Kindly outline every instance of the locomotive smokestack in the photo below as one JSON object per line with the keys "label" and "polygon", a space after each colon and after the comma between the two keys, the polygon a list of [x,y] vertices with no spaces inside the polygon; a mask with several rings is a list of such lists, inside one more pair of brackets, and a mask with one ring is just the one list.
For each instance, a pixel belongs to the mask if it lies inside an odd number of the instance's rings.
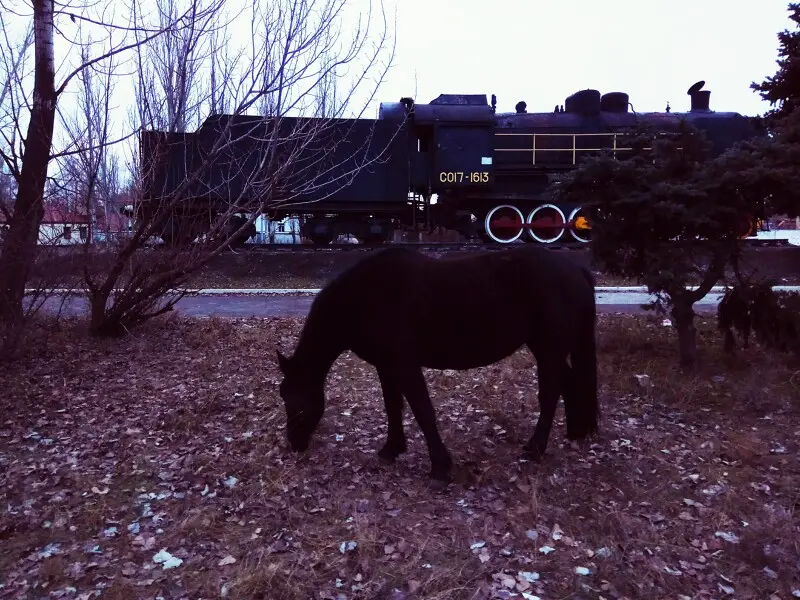
{"label": "locomotive smokestack", "polygon": [[695,93],[691,95],[691,111],[709,111],[710,101],[710,91],[706,90],[702,90]]}
{"label": "locomotive smokestack", "polygon": [[691,112],[710,112],[710,91],[701,89],[706,82],[701,80],[690,87],[687,93],[690,97],[691,103]]}

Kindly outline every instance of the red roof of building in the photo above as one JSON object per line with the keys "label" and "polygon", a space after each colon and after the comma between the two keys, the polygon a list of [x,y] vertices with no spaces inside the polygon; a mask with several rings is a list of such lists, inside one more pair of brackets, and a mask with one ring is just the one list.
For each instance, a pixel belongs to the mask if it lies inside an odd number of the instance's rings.
{"label": "red roof of building", "polygon": [[90,222],[88,215],[82,214],[64,209],[60,207],[52,205],[47,205],[45,208],[45,213],[41,224],[89,224]]}
{"label": "red roof of building", "polygon": [[[89,224],[90,222],[88,215],[65,209],[58,206],[50,205],[46,205],[43,218],[41,224],[65,224],[69,225],[80,224]],[[4,223],[7,221],[4,213],[0,210],[0,223]]]}

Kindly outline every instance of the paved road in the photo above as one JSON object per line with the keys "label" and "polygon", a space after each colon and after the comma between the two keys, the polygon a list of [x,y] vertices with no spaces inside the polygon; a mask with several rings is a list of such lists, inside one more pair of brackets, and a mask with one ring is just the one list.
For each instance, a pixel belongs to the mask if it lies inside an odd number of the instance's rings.
{"label": "paved road", "polygon": [[[211,316],[245,318],[250,317],[270,317],[293,316],[302,317],[306,315],[314,299],[313,295],[292,296],[288,295],[260,296],[228,295],[216,295],[184,297],[175,306],[176,312],[189,316],[207,317]],[[625,292],[597,292],[598,310],[602,312],[631,313],[645,312],[639,306],[649,301],[648,294]],[[65,298],[51,297],[45,302],[44,309],[49,312],[56,312],[60,309],[64,315],[77,316],[86,314],[88,304],[85,298],[78,296],[70,296]],[[695,312],[715,312],[720,293],[711,292],[702,302],[695,304]]]}

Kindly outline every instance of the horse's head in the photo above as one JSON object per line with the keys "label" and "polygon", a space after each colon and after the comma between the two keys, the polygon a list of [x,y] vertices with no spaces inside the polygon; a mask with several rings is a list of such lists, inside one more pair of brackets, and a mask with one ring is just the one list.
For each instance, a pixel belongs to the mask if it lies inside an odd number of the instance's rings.
{"label": "horse's head", "polygon": [[306,372],[305,366],[299,365],[291,358],[285,357],[279,350],[277,354],[279,367],[284,376],[279,388],[279,392],[285,406],[287,421],[287,435],[292,450],[299,452],[306,450],[312,435],[323,415],[324,409],[324,382],[320,384]]}

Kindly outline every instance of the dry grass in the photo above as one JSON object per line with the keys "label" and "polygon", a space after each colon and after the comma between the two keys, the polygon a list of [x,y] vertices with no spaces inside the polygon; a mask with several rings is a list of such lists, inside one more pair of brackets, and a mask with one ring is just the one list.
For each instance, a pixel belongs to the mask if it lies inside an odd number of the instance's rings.
{"label": "dry grass", "polygon": [[[713,320],[700,323],[704,365],[690,378],[677,372],[672,333],[655,318],[602,315],[599,330],[603,417],[602,433],[581,448],[563,442],[563,410],[552,436],[548,459],[540,465],[519,461],[520,446],[531,433],[535,415],[535,364],[523,351],[496,365],[469,372],[427,372],[443,435],[456,461],[455,483],[440,492],[428,487],[428,456],[416,423],[406,414],[409,451],[392,467],[380,467],[375,456],[387,430],[375,371],[347,354],[335,364],[329,379],[327,412],[308,452],[300,457],[286,451],[274,348],[291,351],[302,321],[294,319],[232,321],[173,319],[149,324],[122,342],[86,340],[76,324],[33,341],[33,354],[0,374],[0,501],[0,597],[88,598],[95,589],[110,598],[195,598],[206,597],[290,599],[665,598],[789,598],[800,586],[798,500],[800,421],[798,362],[753,351],[734,357],[723,356]],[[168,570],[154,559],[162,549],[183,562]],[[642,388],[635,375],[648,374],[652,387]]]}
{"label": "dry grass", "polygon": [[[224,253],[192,276],[188,285],[199,288],[320,288],[338,274],[368,254],[362,250],[334,252],[294,253],[287,251],[272,252],[250,251],[240,251],[236,253]],[[750,253],[742,266],[745,273],[755,268],[760,277],[774,277],[781,285],[793,285],[800,282],[800,275],[795,262],[786,257],[792,256],[790,250],[780,254],[780,249],[763,249]],[[640,285],[635,279],[614,276],[593,268],[598,286],[623,286]],[[590,262],[588,253],[579,251],[565,251],[574,261],[588,266]],[[434,251],[423,251],[428,254],[441,255]]]}
{"label": "dry grass", "polygon": [[[320,288],[337,275],[366,256],[370,251],[362,250],[305,252],[279,251],[263,251],[250,249],[222,253],[189,277],[186,286],[197,288]],[[746,251],[742,267],[745,273],[755,270],[759,277],[773,278],[781,285],[793,285],[800,282],[797,257],[800,248],[760,248]],[[77,249],[60,249],[60,255],[48,263],[51,269],[70,275],[78,281],[82,280],[85,256]],[[598,286],[639,285],[635,280],[613,276],[594,269]],[[98,275],[109,270],[113,255],[101,252],[91,255],[91,271]],[[143,249],[136,260],[146,263],[164,255],[162,250]],[[589,253],[579,251],[563,251],[579,264],[590,265]],[[33,280],[39,280],[44,274],[36,272]],[[441,252],[423,251],[428,254],[441,255]],[[121,278],[123,282],[128,275],[126,271]]]}

